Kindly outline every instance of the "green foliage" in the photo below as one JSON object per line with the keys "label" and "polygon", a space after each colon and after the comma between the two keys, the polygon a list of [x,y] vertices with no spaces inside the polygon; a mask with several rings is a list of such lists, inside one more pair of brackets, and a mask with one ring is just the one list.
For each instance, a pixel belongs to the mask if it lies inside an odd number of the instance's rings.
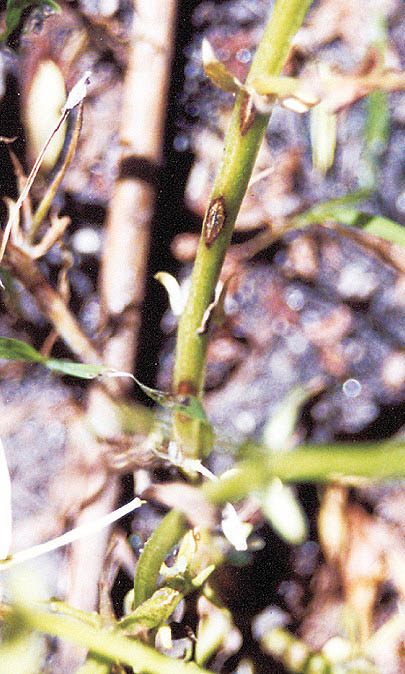
{"label": "green foliage", "polygon": [[108,369],[103,367],[88,365],[50,358],[41,355],[35,348],[24,342],[12,338],[0,337],[0,357],[8,360],[23,361],[43,364],[47,368],[62,374],[73,376],[85,379],[94,379]]}
{"label": "green foliage", "polygon": [[405,442],[384,441],[371,443],[337,443],[329,445],[304,445],[291,452],[272,454],[266,446],[251,442],[245,445],[246,459],[237,464],[231,472],[219,481],[208,482],[203,485],[202,490],[207,499],[218,504],[239,500],[250,494],[266,489],[273,479],[277,477],[284,482],[297,483],[312,482],[316,483],[335,482],[348,476],[356,483],[356,477],[375,479],[388,479],[405,475]]}
{"label": "green foliage", "polygon": [[11,614],[3,632],[3,638],[1,643],[0,674],[29,674],[38,674],[41,670],[43,660],[45,652],[44,638],[37,633],[30,631],[17,614]]}
{"label": "green foliage", "polygon": [[55,12],[60,12],[60,6],[53,0],[7,0],[6,13],[6,29],[0,36],[0,40],[6,40],[18,26],[22,15],[23,11],[31,7],[40,7],[49,8]]}

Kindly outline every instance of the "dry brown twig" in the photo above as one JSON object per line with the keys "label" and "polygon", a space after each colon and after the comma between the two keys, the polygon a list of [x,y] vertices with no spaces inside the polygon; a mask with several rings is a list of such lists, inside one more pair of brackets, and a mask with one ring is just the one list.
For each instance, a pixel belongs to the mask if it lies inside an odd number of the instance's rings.
{"label": "dry brown twig", "polygon": [[60,128],[70,112],[83,101],[86,96],[90,73],[87,70],[84,75],[76,84],[72,89],[61,112],[60,117],[55,127],[53,128],[45,142],[36,160],[16,203],[10,209],[10,214],[3,236],[0,248],[0,264],[3,259],[6,248],[10,237],[15,230],[18,230],[19,222],[19,213],[28,196],[42,163],[44,156],[49,145],[53,138]]}
{"label": "dry brown twig", "polygon": [[146,264],[148,257],[151,221],[153,217],[158,173],[162,158],[162,145],[166,112],[166,98],[171,60],[176,1],[144,0],[137,2],[133,30],[133,37],[128,70],[125,81],[120,135],[122,150],[119,175],[108,211],[106,237],[100,282],[102,302],[106,320],[113,318],[119,325],[105,347],[105,361],[107,365],[128,371],[133,370],[140,324],[140,311],[144,293]]}
{"label": "dry brown twig", "polygon": [[62,339],[77,357],[83,362],[96,365],[102,365],[102,359],[93,344],[83,333],[78,322],[68,308],[60,295],[49,284],[36,264],[24,251],[9,243],[6,250],[5,257],[6,264],[10,266],[14,274],[21,282],[27,291],[33,296],[44,316],[55,328]]}
{"label": "dry brown twig", "polygon": [[[106,365],[126,371],[133,371],[141,314],[150,236],[150,225],[154,211],[156,184],[145,177],[148,173],[156,174],[162,160],[162,144],[166,111],[165,105],[171,60],[176,0],[138,0],[133,27],[133,37],[128,69],[125,80],[120,133],[122,150],[119,175],[107,215],[107,229],[102,261],[100,288],[105,320],[113,319],[117,327],[104,348],[103,361]],[[91,555],[87,542],[79,541],[71,548],[71,578],[67,600],[73,605],[89,609],[95,606],[98,590],[97,581],[101,574],[109,533],[107,529],[92,540]],[[110,400],[96,384],[90,393],[87,418],[100,436],[115,437],[120,431]],[[113,508],[118,494],[118,478],[111,475],[100,498],[82,511],[75,524],[97,517]],[[127,384],[119,379],[121,394],[127,390]]]}

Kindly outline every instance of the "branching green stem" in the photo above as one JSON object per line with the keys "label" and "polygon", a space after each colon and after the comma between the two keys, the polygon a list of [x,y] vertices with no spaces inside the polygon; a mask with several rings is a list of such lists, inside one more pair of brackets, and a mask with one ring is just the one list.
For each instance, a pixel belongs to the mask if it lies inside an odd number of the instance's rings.
{"label": "branching green stem", "polygon": [[[265,114],[251,109],[247,94],[241,90],[237,96],[229,128],[226,135],[223,157],[215,182],[205,217],[192,277],[192,282],[187,304],[179,324],[173,386],[175,393],[201,395],[204,383],[206,351],[209,337],[199,331],[205,311],[212,301],[222,265],[231,240],[234,224],[251,176],[256,157],[268,123],[271,111]],[[253,61],[247,80],[247,84],[262,74],[279,75],[287,57],[293,37],[303,20],[312,0],[277,0],[275,7]],[[194,432],[198,425],[177,415],[175,423],[176,432],[186,454],[197,457],[203,452]],[[213,207],[215,203],[221,207],[221,217],[213,220]],[[213,224],[220,231],[209,237],[208,227]]]}
{"label": "branching green stem", "polygon": [[31,628],[62,638],[67,639],[90,650],[96,657],[105,658],[113,662],[120,662],[133,668],[135,672],[142,672],[152,674],[208,674],[206,670],[199,667],[193,663],[188,663],[170,658],[143,644],[107,630],[102,631],[84,623],[57,615],[47,613],[28,607],[20,607],[21,617]]}

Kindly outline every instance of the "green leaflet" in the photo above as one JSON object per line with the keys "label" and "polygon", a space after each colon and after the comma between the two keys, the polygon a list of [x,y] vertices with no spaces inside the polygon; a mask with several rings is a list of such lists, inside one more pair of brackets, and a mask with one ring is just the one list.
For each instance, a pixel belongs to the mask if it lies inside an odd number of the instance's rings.
{"label": "green leaflet", "polygon": [[5,337],[0,337],[0,357],[8,360],[12,360],[34,362],[44,362],[44,358],[41,354],[28,344],[25,343],[19,340]]}
{"label": "green leaflet", "polygon": [[[101,660],[108,661],[112,664],[118,662],[129,666],[137,673],[143,672],[151,674],[210,674],[209,671],[192,662],[187,663],[167,656],[160,653],[152,647],[145,645],[139,640],[135,640],[110,629],[101,630],[91,625],[67,618],[64,616],[46,612],[29,604],[19,604],[11,615],[10,620],[19,620],[23,629],[44,632],[73,642],[83,647]],[[96,672],[95,667],[88,667],[87,672]],[[12,667],[7,672],[18,671]]]}
{"label": "green leaflet", "polygon": [[162,564],[173,547],[188,530],[188,526],[182,514],[174,510],[166,514],[160,524],[151,535],[145,545],[136,567],[136,571],[134,581],[134,610],[152,596],[156,588],[159,572]]}
{"label": "green leaflet", "polygon": [[381,158],[386,148],[389,134],[390,122],[389,95],[384,91],[378,90],[370,93],[366,100],[366,119],[363,133],[364,141],[364,146],[362,154],[361,170],[359,177],[359,183],[362,187],[372,189],[376,186],[380,169]]}
{"label": "green leaflet", "polygon": [[108,369],[101,366],[96,366],[44,357],[33,347],[26,343],[16,339],[4,337],[0,337],[0,358],[11,360],[40,363],[49,369],[60,373],[87,379],[94,379]]}
{"label": "green leaflet", "polygon": [[78,363],[50,358],[44,360],[44,365],[49,369],[58,373],[85,379],[93,379],[103,375],[106,368],[99,366],[95,366],[87,364]]}
{"label": "green leaflet", "polygon": [[126,632],[134,632],[138,628],[142,628],[146,630],[156,629],[168,619],[178,604],[183,599],[183,594],[178,590],[168,587],[163,587],[154,592],[152,596],[136,608],[134,612],[122,619],[119,624],[120,628]]}
{"label": "green leaflet", "polygon": [[18,26],[22,14],[24,10],[30,7],[48,7],[56,12],[60,12],[60,6],[53,0],[7,0],[6,13],[6,29],[0,36],[0,40],[6,40]]}
{"label": "green leaflet", "polygon": [[292,222],[295,228],[303,228],[309,225],[322,222],[328,219],[333,219],[345,225],[354,225],[357,215],[361,212],[354,207],[360,202],[365,200],[371,193],[367,190],[360,190],[341,197],[316,204],[311,208],[293,217]]}
{"label": "green leaflet", "polygon": [[212,81],[214,85],[230,93],[237,94],[242,85],[227,69],[225,65],[217,58],[208,40],[205,37],[202,44],[202,56],[204,71],[207,77]]}

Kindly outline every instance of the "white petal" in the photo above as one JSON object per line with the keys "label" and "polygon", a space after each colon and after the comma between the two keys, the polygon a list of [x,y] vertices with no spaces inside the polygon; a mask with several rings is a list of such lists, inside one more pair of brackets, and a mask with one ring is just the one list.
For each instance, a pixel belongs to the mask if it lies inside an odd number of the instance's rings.
{"label": "white petal", "polygon": [[234,507],[228,502],[223,509],[222,521],[221,525],[224,535],[235,548],[235,549],[240,551],[247,550],[247,537],[251,532],[252,526],[242,522],[239,517]]}

